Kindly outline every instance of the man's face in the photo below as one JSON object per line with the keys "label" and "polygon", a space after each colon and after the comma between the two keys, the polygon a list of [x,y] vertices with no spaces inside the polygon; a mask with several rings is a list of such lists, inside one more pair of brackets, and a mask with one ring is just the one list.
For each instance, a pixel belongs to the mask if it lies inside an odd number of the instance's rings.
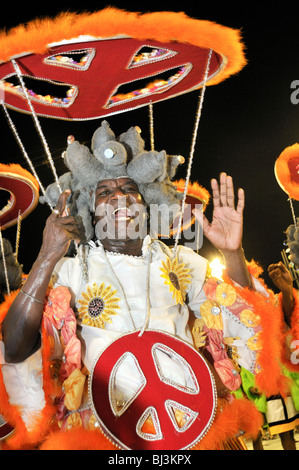
{"label": "man's face", "polygon": [[104,180],[98,183],[95,194],[95,231],[97,238],[101,239],[105,238],[117,240],[130,238],[134,239],[139,238],[143,238],[146,234],[146,207],[143,199],[135,182],[129,178],[123,176],[123,178]]}

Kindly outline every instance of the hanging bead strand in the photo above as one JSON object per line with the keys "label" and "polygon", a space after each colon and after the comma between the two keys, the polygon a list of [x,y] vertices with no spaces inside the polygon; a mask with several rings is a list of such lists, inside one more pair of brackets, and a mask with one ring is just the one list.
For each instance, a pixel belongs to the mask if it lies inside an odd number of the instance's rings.
{"label": "hanging bead strand", "polygon": [[[42,192],[45,197],[45,190],[38,176],[31,160],[29,157],[21,139],[15,126],[10,116],[6,107],[5,103],[1,99],[1,104],[6,118],[15,138],[22,152],[24,157],[32,172],[37,181]],[[52,211],[53,207],[48,203],[50,207]]]}
{"label": "hanging bead strand", "polygon": [[202,87],[199,99],[198,107],[196,115],[195,124],[193,133],[191,146],[188,165],[186,179],[181,208],[178,226],[173,253],[173,259],[176,257],[179,238],[181,230],[182,220],[184,212],[188,186],[190,178],[193,159],[196,142],[198,130],[203,104],[208,76],[213,49],[210,49],[209,53]]}
{"label": "hanging bead strand", "polygon": [[153,105],[151,101],[149,104],[149,121],[150,133],[150,137],[151,151],[154,151],[155,147],[154,142],[154,124],[153,109]]}
{"label": "hanging bead strand", "polygon": [[21,225],[22,219],[21,212],[19,209],[18,215],[17,226],[16,237],[15,254],[16,260],[18,260],[19,245],[20,241]]}
{"label": "hanging bead strand", "polygon": [[4,272],[5,276],[6,284],[7,294],[10,295],[10,288],[8,276],[6,260],[5,256],[3,240],[2,233],[1,225],[0,227],[0,239],[1,251],[3,263]]}
{"label": "hanging bead strand", "polygon": [[61,194],[62,191],[56,170],[54,164],[51,153],[41,127],[30,98],[26,89],[23,78],[22,73],[15,59],[11,60],[15,71],[18,77],[23,92],[25,96],[29,107],[37,130],[40,137],[46,153],[49,162],[58,188]]}

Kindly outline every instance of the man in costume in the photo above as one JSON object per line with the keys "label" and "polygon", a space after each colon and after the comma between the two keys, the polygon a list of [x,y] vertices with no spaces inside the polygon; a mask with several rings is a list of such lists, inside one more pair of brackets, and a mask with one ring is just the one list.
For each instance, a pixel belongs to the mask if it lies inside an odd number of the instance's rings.
{"label": "man in costume", "polygon": [[[231,404],[219,401],[217,411],[213,377],[199,373],[196,379],[193,369],[204,363],[202,373],[209,369],[194,348],[188,321],[194,314],[197,348],[207,338],[207,349],[223,384],[230,390],[235,390],[240,382],[237,363],[257,373],[260,384],[270,392],[277,389],[280,373],[274,361],[265,356],[265,333],[268,329],[266,300],[258,297],[258,285],[249,274],[241,246],[244,193],[240,189],[236,209],[231,178],[222,173],[219,184],[213,179],[214,216],[211,224],[204,218],[204,234],[224,254],[228,277],[224,280],[210,279],[205,283],[208,262],[190,250],[176,244],[172,250],[147,233],[140,235],[147,226],[146,203],[151,229],[161,234],[160,227],[171,224],[180,207],[180,198],[172,181],[181,158],[152,150],[147,152],[137,129],[133,127],[117,138],[105,121],[92,137],[91,150],[71,138],[63,159],[69,170],[49,187],[42,199],[55,209],[47,220],[41,250],[25,284],[19,292],[3,323],[6,362],[2,367],[5,385],[11,403],[22,407],[22,417],[32,434],[41,424],[58,423],[62,431],[57,441],[43,448],[109,448],[95,429],[100,425],[112,441],[123,448],[151,448],[152,443],[168,448],[213,448],[243,430],[254,432],[259,420],[249,402],[238,400]],[[1,45],[7,44],[2,77],[6,77],[13,67],[22,85],[22,90],[15,90],[13,84],[4,82],[5,96],[15,109],[23,109],[24,97],[37,123],[36,114],[71,119],[87,119],[102,117],[174,95],[217,82],[240,70],[246,62],[238,32],[205,21],[200,23],[170,12],[141,16],[108,8],[99,14],[76,17],[64,15],[53,22],[39,23],[37,36],[34,27],[34,45],[39,37],[37,64],[42,50],[46,55],[41,67],[59,74],[58,82],[63,83],[69,66],[83,82],[71,88],[65,104],[51,96],[49,102],[33,92],[34,108],[21,76],[33,66],[26,67],[26,56],[19,65],[14,57],[33,48],[32,34],[23,34],[24,28],[13,30],[14,41],[7,35],[1,37]],[[104,45],[103,38],[107,38],[107,46],[116,45],[121,60],[126,56],[120,46],[133,38],[131,58],[124,66],[139,79],[157,64],[159,75],[165,67],[179,66],[179,70],[168,78],[124,95],[112,85],[110,73],[108,95],[99,93],[98,78],[107,75],[106,61],[96,51]],[[80,54],[88,47],[82,64],[73,59],[73,40],[79,36],[96,38],[96,44],[80,46]],[[165,384],[177,393],[165,399],[166,412],[151,405],[153,397],[166,389]],[[205,400],[200,410],[180,401],[177,394],[183,390],[184,394]],[[182,440],[201,423],[208,408],[210,412],[202,429],[180,447],[176,436]],[[71,58],[65,49],[53,49],[49,58],[49,44],[71,39]],[[117,423],[122,435],[102,423],[101,411],[108,411],[110,424]],[[16,388],[8,372],[11,365],[19,367],[20,384]],[[113,366],[110,358],[127,340],[125,352]],[[148,373],[150,358],[155,362],[149,375],[141,368],[140,350],[148,361],[142,362]],[[86,80],[79,71],[96,71],[97,80]],[[86,376],[90,373],[89,395],[94,394],[92,407],[86,396]],[[258,301],[254,307],[260,312],[260,322],[253,321],[252,310],[256,294]],[[95,396],[103,403],[108,386],[109,401],[98,409],[95,404]],[[65,258],[72,242],[77,252],[76,258]],[[136,331],[141,343],[133,355],[129,344],[136,341]],[[107,362],[113,367],[109,378],[102,379],[101,372],[107,371]],[[33,423],[31,403],[42,419]],[[144,347],[154,335],[155,343],[150,351]],[[182,62],[181,52],[190,50],[191,55]],[[174,39],[179,36],[182,43],[177,51]],[[88,82],[88,99],[82,90]],[[148,38],[154,38],[162,43],[148,43]],[[125,418],[135,413],[136,422]],[[92,84],[97,88],[90,101]],[[277,334],[270,336],[277,347]],[[194,55],[194,46],[204,50]],[[62,434],[73,440],[73,444],[64,440]],[[99,377],[102,382],[98,388],[94,385]],[[147,387],[154,377],[156,386]],[[97,366],[104,356],[104,367]],[[232,351],[232,359],[228,358],[227,350]],[[121,237],[112,234],[120,229]],[[139,402],[148,397],[147,405]],[[197,112],[196,127],[201,117]]]}
{"label": "man in costume", "polygon": [[[144,152],[144,145],[135,129],[131,129],[117,139],[105,121],[92,138],[92,155],[87,148],[75,141],[71,142],[64,156],[67,165],[71,171],[60,178],[63,191],[59,196],[53,187],[48,190],[48,197],[58,200],[46,223],[40,252],[25,283],[12,305],[3,323],[3,336],[6,362],[18,363],[29,360],[36,369],[40,357],[41,327],[44,312],[43,331],[52,337],[51,366],[60,362],[60,371],[54,380],[63,386],[56,416],[63,431],[79,427],[94,430],[98,425],[84,392],[85,380],[99,352],[125,333],[133,331],[159,330],[194,345],[188,325],[190,315],[204,320],[211,354],[221,335],[231,340],[230,346],[238,349],[239,362],[253,370],[256,365],[256,341],[259,325],[250,325],[250,307],[242,301],[236,302],[236,293],[232,281],[249,292],[261,288],[248,271],[242,247],[242,217],[244,206],[244,192],[240,188],[236,208],[232,178],[224,173],[220,174],[220,183],[212,179],[214,209],[212,223],[203,217],[203,233],[225,257],[227,276],[231,281],[211,284],[204,290],[207,261],[184,246],[178,246],[175,258],[172,250],[158,240],[152,240],[149,235],[133,237],[129,226],[138,227],[138,233],[146,233],[147,213],[142,208],[178,197],[169,177],[169,158],[165,152]],[[115,415],[119,416],[128,407],[136,386],[141,386],[137,375],[133,373],[133,364],[129,361],[116,369],[110,400]],[[238,389],[238,370],[223,352],[213,364],[224,385],[218,386],[219,395],[228,397],[228,391]],[[161,355],[161,367],[170,374],[172,382],[178,382],[188,389],[188,374],[179,367],[173,357]],[[241,425],[238,419],[246,414],[244,410],[236,420],[235,428],[218,430],[216,440],[223,441],[251,424],[245,419]],[[155,433],[152,415],[137,425],[137,434],[150,440]],[[73,258],[65,257],[71,242],[77,243],[88,240],[88,254],[86,249]],[[174,420],[178,429],[186,429],[186,408],[177,406]],[[87,217],[87,208],[94,213],[93,224],[97,238],[90,234],[90,221]],[[45,304],[48,287],[51,280],[55,284]],[[35,407],[42,410],[44,398]],[[47,376],[44,368],[44,389]],[[102,448],[93,443],[91,448]],[[113,223],[113,232],[107,229]],[[232,312],[237,302],[237,312]],[[75,310],[78,326],[76,331]]]}

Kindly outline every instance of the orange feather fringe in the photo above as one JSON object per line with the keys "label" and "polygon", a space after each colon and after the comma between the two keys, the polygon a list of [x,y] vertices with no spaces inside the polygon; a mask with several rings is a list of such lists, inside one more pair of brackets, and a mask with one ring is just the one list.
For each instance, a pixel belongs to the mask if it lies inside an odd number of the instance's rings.
{"label": "orange feather fringe", "polygon": [[[255,438],[259,430],[263,423],[263,418],[254,405],[246,399],[235,400],[231,405],[224,401],[221,405],[222,411],[217,413],[214,423],[206,435],[192,450],[216,450],[228,439],[239,434],[241,430],[245,431],[245,436]],[[50,434],[41,446],[39,450],[117,450],[117,447],[113,444],[99,431],[90,431],[80,428]]]}
{"label": "orange feather fringe", "polygon": [[288,380],[282,373],[281,365],[284,355],[284,331],[283,314],[282,310],[275,306],[275,301],[273,292],[267,288],[261,279],[258,280],[267,290],[269,297],[266,297],[260,293],[246,288],[240,288],[233,284],[229,277],[224,274],[224,281],[234,286],[237,292],[249,305],[253,306],[255,313],[260,316],[262,329],[260,335],[262,347],[258,354],[258,363],[261,367],[261,372],[255,376],[255,383],[259,390],[267,396],[279,394],[285,397],[289,389]]}
{"label": "orange feather fringe", "polygon": [[62,13],[55,18],[36,19],[26,24],[22,24],[8,31],[1,31],[0,36],[1,51],[0,60],[7,61],[13,56],[27,52],[40,53],[46,52],[49,44],[78,37],[82,35],[105,38],[114,37],[118,35],[126,35],[140,40],[153,39],[163,42],[170,42],[175,40],[214,50],[226,57],[227,65],[212,79],[207,84],[216,84],[238,72],[245,66],[246,62],[240,37],[240,31],[225,27],[209,21],[190,18],[182,12],[178,13],[169,11],[140,14],[135,12],[129,12],[112,7],[108,7],[98,12],[77,14],[68,12]]}
{"label": "orange feather fringe", "polygon": [[[200,186],[197,182],[193,182],[193,183],[189,182],[188,187],[187,194],[188,194],[198,199],[204,203],[204,205],[207,205],[209,201],[210,197],[210,193],[204,187]],[[185,188],[185,183],[187,182],[183,179],[181,179],[177,181],[173,181],[173,183],[177,188],[177,190],[183,193]]]}
{"label": "orange feather fringe", "polygon": [[0,162],[0,174],[3,173],[12,174],[20,177],[20,179],[26,178],[27,179],[33,184],[37,191],[39,191],[39,185],[36,179],[30,172],[23,168],[18,164],[1,164]]}
{"label": "orange feather fringe", "polygon": [[237,436],[241,430],[245,432],[245,437],[252,438],[256,438],[260,428],[263,423],[263,418],[261,414],[257,409],[254,404],[245,399],[236,399],[230,404],[224,401],[221,404],[222,411],[217,414],[212,426],[206,435],[192,450],[217,450],[220,446],[223,443],[234,436]]}
{"label": "orange feather fringe", "polygon": [[111,443],[100,431],[89,431],[83,428],[79,427],[63,432],[58,432],[50,434],[45,441],[39,448],[41,450],[117,450],[118,448]]}
{"label": "orange feather fringe", "polygon": [[[29,432],[24,423],[21,416],[21,410],[9,402],[9,398],[5,388],[2,372],[0,366],[0,412],[9,424],[15,428],[14,432],[3,443],[2,448],[8,450],[35,449],[39,443],[49,431],[53,416],[55,412],[55,408],[52,402],[52,395],[54,391],[50,376],[49,360],[50,354],[50,346],[46,336],[43,331],[43,346],[42,350],[43,354],[43,387],[45,395],[45,399],[46,403],[43,410],[35,421],[33,426],[33,430]],[[0,306],[0,327],[10,307],[18,293],[18,290],[5,297],[5,301]]]}
{"label": "orange feather fringe", "polygon": [[0,306],[0,325],[1,325],[9,309],[13,302],[19,291],[18,290],[10,293],[10,295],[5,295],[5,299]]}

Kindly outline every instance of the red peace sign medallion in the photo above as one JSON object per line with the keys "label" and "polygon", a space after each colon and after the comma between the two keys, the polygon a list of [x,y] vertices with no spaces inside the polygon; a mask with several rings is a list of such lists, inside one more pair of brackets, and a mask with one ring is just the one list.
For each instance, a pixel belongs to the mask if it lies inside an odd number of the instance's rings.
{"label": "red peace sign medallion", "polygon": [[[49,52],[45,54],[29,54],[15,59],[23,76],[24,83],[37,115],[68,120],[81,120],[98,118],[133,109],[154,102],[170,98],[194,90],[202,85],[209,54],[209,49],[188,44],[172,42],[166,43],[150,40],[143,41],[132,38],[105,39],[65,44],[49,48]],[[8,106],[23,112],[30,112],[24,93],[21,88],[12,62],[0,64],[0,91],[3,95],[3,100]],[[223,56],[213,52],[209,69],[209,79],[219,72],[223,64]]]}
{"label": "red peace sign medallion", "polygon": [[1,414],[0,416],[0,441],[8,437],[14,430],[14,428],[7,422],[5,420]]}
{"label": "red peace sign medallion", "polygon": [[139,332],[125,334],[110,344],[98,357],[93,365],[90,377],[89,392],[94,412],[103,431],[112,441],[122,449],[143,450],[175,450],[192,448],[205,435],[212,423],[215,414],[216,400],[214,381],[206,362],[194,348],[182,340],[163,332],[149,330],[139,337]]}

